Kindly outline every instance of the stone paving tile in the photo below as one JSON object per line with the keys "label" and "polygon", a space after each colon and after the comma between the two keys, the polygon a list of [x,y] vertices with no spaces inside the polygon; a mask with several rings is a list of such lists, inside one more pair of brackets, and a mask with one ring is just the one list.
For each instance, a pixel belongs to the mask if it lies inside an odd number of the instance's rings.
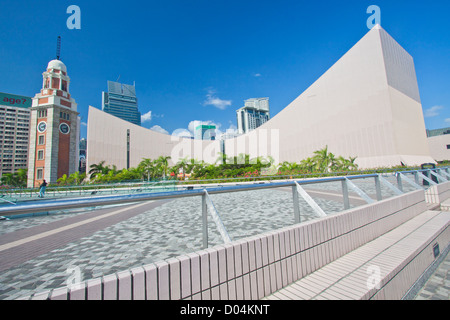
{"label": "stone paving tile", "polygon": [[447,253],[447,255],[427,281],[422,288],[418,292],[414,298],[414,300],[450,300],[450,253]]}
{"label": "stone paving tile", "polygon": [[[0,276],[0,299],[12,299],[48,289],[65,285],[69,275],[67,271],[71,266],[79,268],[83,280],[89,279],[166,259],[197,250],[202,248],[201,197],[192,197],[173,200],[149,211],[98,231],[88,236],[41,255],[2,272]],[[275,190],[259,190],[225,194],[211,195],[212,200],[233,240],[284,227],[294,223],[292,193]],[[8,225],[1,226],[5,232],[12,223],[18,224],[22,223],[28,227],[36,225],[35,219],[41,218],[47,220],[44,224],[54,220],[50,216],[5,221]],[[339,212],[342,208],[342,203],[316,199],[320,206],[327,212]],[[208,220],[210,246],[223,242],[213,221]],[[304,203],[300,201],[303,221],[315,218],[313,211]],[[14,226],[15,231],[21,227]]]}
{"label": "stone paving tile", "polygon": [[[201,249],[202,244],[201,197],[190,197],[177,199],[91,234],[3,271],[0,275],[0,299],[13,299],[65,285],[72,273],[68,273],[71,267],[79,270],[80,280],[85,280],[151,263]],[[210,196],[230,235],[233,240],[288,226],[294,223],[292,193],[274,189],[219,194]],[[0,221],[0,234],[6,233],[46,223],[69,216],[60,214],[5,221]],[[315,198],[320,207],[328,214],[344,210],[342,202],[318,198]],[[211,246],[222,243],[222,239],[212,219],[208,219],[209,241]],[[314,212],[302,198],[299,202],[303,222],[316,218]],[[369,194],[375,194],[374,181],[360,182],[359,186]],[[323,190],[330,190],[340,191],[340,183],[321,184]],[[384,198],[392,195],[382,187]]]}

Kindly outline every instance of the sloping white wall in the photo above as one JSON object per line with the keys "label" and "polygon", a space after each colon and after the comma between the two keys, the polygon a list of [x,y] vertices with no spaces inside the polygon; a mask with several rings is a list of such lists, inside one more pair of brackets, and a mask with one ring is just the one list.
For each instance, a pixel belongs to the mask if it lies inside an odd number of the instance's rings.
{"label": "sloping white wall", "polygon": [[[380,27],[376,27],[369,32],[311,86],[290,104],[267,123],[255,130],[254,135],[258,136],[261,129],[270,133],[279,132],[279,155],[271,155],[282,161],[293,161],[298,162],[307,157],[312,156],[313,152],[328,146],[329,151],[337,155],[357,157],[357,163],[362,167],[372,167],[398,165],[402,162],[408,166],[433,161],[429,155],[421,104],[412,57]],[[226,142],[225,151],[229,155],[231,150],[236,149],[235,145],[242,145],[249,138],[245,135]],[[245,152],[255,156],[248,147]]]}
{"label": "sloping white wall", "polygon": [[[271,156],[276,163],[285,161],[298,162],[313,155],[313,152],[328,146],[328,150],[336,155],[347,157],[357,157],[356,163],[362,168],[401,165],[418,165],[435,161],[430,156],[413,59],[401,46],[380,27],[377,26],[371,30],[314,83],[283,110],[259,128],[236,138],[225,140],[225,153],[229,156],[236,156],[242,153],[249,154],[253,158],[259,156]],[[114,164],[119,168],[126,167],[126,130],[131,129],[131,157],[130,166],[134,167],[144,158],[156,158],[162,155],[171,156],[176,160],[181,157],[195,158],[210,163],[215,162],[221,149],[219,141],[206,141],[176,138],[134,125],[91,107],[89,111],[87,165],[106,160],[106,164]]]}
{"label": "sloping white wall", "polygon": [[220,151],[220,146],[219,141],[193,140],[193,139],[175,137],[148,129],[131,123],[111,115],[91,106],[89,106],[89,112],[87,134],[87,168],[104,160],[106,165],[116,165],[119,170],[127,167],[127,130],[130,130],[130,167],[137,167],[143,158],[157,159],[160,156],[171,156],[169,163],[172,165],[177,162],[180,158],[192,158],[214,164]]}

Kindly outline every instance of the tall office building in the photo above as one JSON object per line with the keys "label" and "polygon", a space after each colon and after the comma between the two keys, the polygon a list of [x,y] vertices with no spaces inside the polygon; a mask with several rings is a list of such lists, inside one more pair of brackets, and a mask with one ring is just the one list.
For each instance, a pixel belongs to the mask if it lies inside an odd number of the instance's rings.
{"label": "tall office building", "polygon": [[270,119],[269,104],[269,98],[253,98],[251,99],[245,100],[245,105],[241,108],[236,111],[237,117],[238,133],[241,134],[247,133],[257,128],[266,122]]}
{"label": "tall office building", "polygon": [[29,152],[28,159],[28,187],[38,187],[44,178],[49,183],[56,183],[58,178],[65,174],[68,176],[78,170],[79,134],[80,120],[76,102],[69,93],[69,85],[70,81],[65,64],[61,60],[56,59],[49,62],[45,72],[43,72],[43,84],[40,93],[36,94],[32,101],[30,127]]}
{"label": "tall office building", "polygon": [[108,81],[108,92],[102,92],[102,110],[105,112],[132,123],[137,125],[141,125],[141,114],[138,109],[136,93],[134,85],[128,85],[112,81]]}
{"label": "tall office building", "polygon": [[216,126],[212,125],[206,125],[200,124],[195,127],[194,135],[194,139],[207,140],[215,140],[216,134]]}
{"label": "tall office building", "polygon": [[0,177],[5,173],[13,173],[20,169],[27,169],[28,146],[30,119],[30,108],[32,104],[31,97],[27,97],[4,93],[0,93]]}
{"label": "tall office building", "polygon": [[86,156],[87,142],[86,138],[82,138],[80,141],[79,146],[79,172],[82,173],[86,173]]}

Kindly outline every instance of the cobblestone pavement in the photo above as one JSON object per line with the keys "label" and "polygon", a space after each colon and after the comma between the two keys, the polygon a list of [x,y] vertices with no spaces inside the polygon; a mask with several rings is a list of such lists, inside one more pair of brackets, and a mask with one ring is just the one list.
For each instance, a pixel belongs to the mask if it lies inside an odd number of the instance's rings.
{"label": "cobblestone pavement", "polygon": [[[95,222],[47,237],[4,250],[0,261],[0,300],[15,299],[66,285],[74,269],[79,270],[80,281],[98,277],[134,267],[151,263],[201,249],[202,244],[201,197],[189,197],[151,204],[127,211],[125,206],[113,206],[107,209],[75,212],[62,212],[50,215],[0,221],[0,247],[30,235],[42,233],[44,228],[51,230],[71,221],[80,221],[112,211],[115,217],[100,218]],[[230,236],[233,240],[281,228],[294,223],[292,189],[284,188],[237,192],[210,196]],[[315,186],[305,186],[321,208],[329,215],[343,210],[341,183],[334,182]],[[209,242],[211,246],[222,243],[222,239],[212,219],[208,219]],[[374,198],[375,191],[373,178],[353,182]],[[301,198],[299,204],[303,222],[315,218],[315,213]],[[351,208],[365,203],[353,193],[349,195]],[[382,186],[383,199],[394,195],[390,189]]]}
{"label": "cobblestone pavement", "polygon": [[430,277],[414,298],[414,300],[450,300],[450,254],[447,253],[446,257],[440,264],[435,271]]}

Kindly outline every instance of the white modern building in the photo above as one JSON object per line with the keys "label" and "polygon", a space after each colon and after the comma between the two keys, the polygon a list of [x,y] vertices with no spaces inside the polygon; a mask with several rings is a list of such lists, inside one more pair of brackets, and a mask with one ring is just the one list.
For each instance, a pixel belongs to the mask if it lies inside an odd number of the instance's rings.
{"label": "white modern building", "polygon": [[[316,151],[328,146],[328,150],[343,157],[357,157],[356,162],[361,168],[369,168],[402,165],[419,165],[423,163],[434,162],[430,154],[426,136],[424,119],[413,59],[384,29],[377,25],[371,30],[306,90],[285,108],[267,122],[252,132],[255,137],[251,143],[250,135],[243,135],[231,140],[226,140],[225,152],[231,155],[242,152],[255,156],[255,152],[272,154],[280,161],[298,162],[312,155]],[[278,135],[278,146],[262,141]],[[255,150],[255,143],[267,149]]]}
{"label": "white modern building", "polygon": [[127,157],[127,129],[131,134],[129,159],[132,166],[136,166],[143,158],[155,158],[162,155],[169,156],[176,162],[176,155],[214,163],[218,152],[224,152],[229,156],[236,156],[243,152],[253,158],[259,156],[272,157],[276,163],[285,161],[299,162],[326,146],[330,152],[343,157],[356,157],[356,163],[362,168],[368,168],[403,165],[411,166],[435,162],[431,156],[426,134],[422,108],[413,59],[384,29],[378,25],[371,30],[317,80],[279,113],[252,131],[230,139],[214,141],[179,139],[143,128],[137,128],[126,122],[91,107],[89,112],[87,166],[104,160],[108,163],[124,169]]}
{"label": "white modern building", "polygon": [[116,165],[118,169],[137,167],[143,158],[157,159],[160,156],[170,156],[169,164],[174,165],[180,159],[186,157],[204,161],[208,163],[214,163],[220,150],[220,146],[217,140],[209,140],[193,139],[190,137],[183,137],[173,136],[151,130],[124,120],[107,113],[94,107],[90,106],[88,119],[87,138],[86,166],[88,171],[92,164],[97,164],[102,161],[105,161],[105,165]]}
{"label": "white modern building", "polygon": [[247,133],[257,128],[266,122],[270,119],[269,102],[269,98],[252,98],[245,100],[244,106],[236,111],[238,131],[239,134]]}
{"label": "white modern building", "polygon": [[427,130],[427,134],[430,151],[432,158],[437,161],[450,161],[450,127],[444,128],[431,130]]}

